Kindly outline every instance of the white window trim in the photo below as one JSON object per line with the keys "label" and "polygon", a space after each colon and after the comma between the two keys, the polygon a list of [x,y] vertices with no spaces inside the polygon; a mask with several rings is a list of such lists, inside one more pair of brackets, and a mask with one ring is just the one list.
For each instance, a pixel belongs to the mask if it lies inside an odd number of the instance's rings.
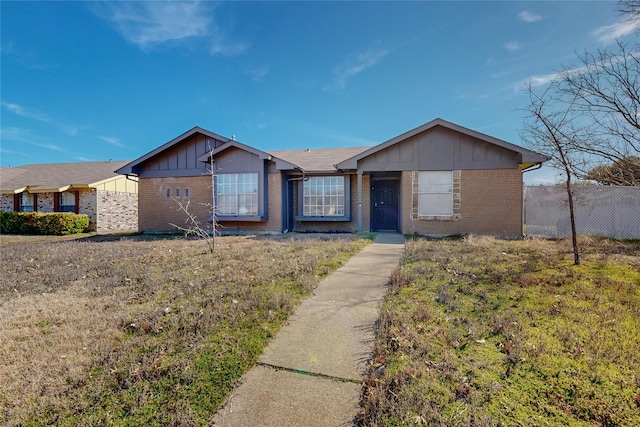
{"label": "white window trim", "polygon": [[[295,216],[295,220],[300,221],[351,221],[351,195],[350,191],[351,179],[351,175],[320,175],[309,177],[309,179],[314,179],[323,178],[323,194],[315,197],[320,197],[324,200],[325,195],[324,192],[325,186],[324,179],[331,178],[342,178],[342,195],[338,196],[342,198],[342,212],[337,214],[331,214],[313,215],[305,214],[305,198],[304,190],[306,181],[303,180],[298,187],[298,215]],[[330,197],[336,197],[331,195],[326,195]]]}
{"label": "white window trim", "polygon": [[[216,179],[216,205],[217,209],[216,216],[225,217],[259,217],[260,213],[260,188],[259,190],[260,182],[260,178],[258,173],[252,172],[245,173],[237,173],[217,174]],[[250,175],[255,177],[256,192],[238,193],[238,175]],[[240,213],[240,204],[239,200],[241,196],[255,196],[255,213]],[[226,184],[220,183],[220,178],[226,176],[231,176],[236,175],[235,184],[235,192],[224,193],[220,193],[220,186]],[[231,206],[221,204],[220,200],[221,196],[231,196],[234,198],[235,206],[235,213],[220,213],[220,206]]]}
{"label": "white window trim", "polygon": [[[461,201],[460,192],[461,174],[461,170],[445,171],[414,171],[412,173],[412,194],[413,204],[411,216],[412,220],[431,220],[454,221],[462,219],[461,210],[460,211]],[[432,213],[421,211],[420,206],[420,194],[428,194],[428,192],[420,191],[420,172],[451,172],[452,176],[451,181],[451,193],[447,192],[434,192],[431,194],[451,194],[451,204],[450,213],[446,214],[433,212]]]}

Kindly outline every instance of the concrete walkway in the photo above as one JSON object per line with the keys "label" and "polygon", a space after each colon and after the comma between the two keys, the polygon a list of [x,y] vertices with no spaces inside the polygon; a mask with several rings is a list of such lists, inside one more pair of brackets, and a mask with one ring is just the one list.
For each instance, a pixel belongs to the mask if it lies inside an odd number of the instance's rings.
{"label": "concrete walkway", "polygon": [[300,306],[258,360],[258,364],[247,373],[212,421],[215,426],[346,426],[351,425],[357,413],[363,378],[367,374],[375,337],[374,325],[379,313],[379,306],[386,291],[389,276],[398,265],[400,255],[404,247],[404,238],[397,234],[378,234],[374,242],[321,282],[312,296]]}

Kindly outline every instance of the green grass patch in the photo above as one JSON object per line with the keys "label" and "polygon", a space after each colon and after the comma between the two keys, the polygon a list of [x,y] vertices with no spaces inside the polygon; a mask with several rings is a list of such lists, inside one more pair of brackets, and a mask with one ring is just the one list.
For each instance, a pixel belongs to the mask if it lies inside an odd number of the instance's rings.
{"label": "green grass patch", "polygon": [[600,239],[582,239],[583,261],[580,266],[572,266],[570,247],[566,241],[535,240],[511,241],[472,237],[459,240],[415,240],[407,243],[401,267],[394,275],[382,311],[372,371],[385,365],[384,375],[373,375],[367,380],[360,419],[362,425],[394,426],[399,425],[493,426],[501,425],[590,426],[640,426],[640,281],[640,248],[637,244]]}

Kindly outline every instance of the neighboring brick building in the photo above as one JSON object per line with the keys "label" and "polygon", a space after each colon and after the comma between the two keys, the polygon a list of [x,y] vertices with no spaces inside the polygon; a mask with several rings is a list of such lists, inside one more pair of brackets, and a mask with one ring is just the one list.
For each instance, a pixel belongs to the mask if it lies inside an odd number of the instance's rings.
{"label": "neighboring brick building", "polygon": [[0,209],[11,211],[70,212],[89,215],[89,229],[102,233],[138,230],[138,184],[136,179],[129,179],[114,172],[129,161],[110,162],[92,162],[26,165],[12,168],[0,168]]}
{"label": "neighboring brick building", "polygon": [[139,178],[139,230],[143,232],[175,231],[177,226],[185,226],[186,215],[178,206],[188,206],[189,212],[204,228],[214,209],[222,232],[277,233],[289,231],[321,232],[392,231],[425,235],[484,234],[515,237],[522,235],[522,172],[547,160],[544,156],[509,143],[442,120],[437,119],[374,147],[262,151],[197,127],[172,140],[119,169],[118,173]]}

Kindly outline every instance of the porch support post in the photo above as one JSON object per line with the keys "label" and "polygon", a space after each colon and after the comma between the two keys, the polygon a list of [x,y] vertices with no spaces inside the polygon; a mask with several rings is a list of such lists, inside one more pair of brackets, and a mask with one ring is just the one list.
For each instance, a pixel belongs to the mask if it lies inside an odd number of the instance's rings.
{"label": "porch support post", "polygon": [[360,170],[358,170],[357,175],[358,210],[357,225],[357,231],[362,233],[363,229],[363,195],[362,191],[363,177],[363,172]]}

